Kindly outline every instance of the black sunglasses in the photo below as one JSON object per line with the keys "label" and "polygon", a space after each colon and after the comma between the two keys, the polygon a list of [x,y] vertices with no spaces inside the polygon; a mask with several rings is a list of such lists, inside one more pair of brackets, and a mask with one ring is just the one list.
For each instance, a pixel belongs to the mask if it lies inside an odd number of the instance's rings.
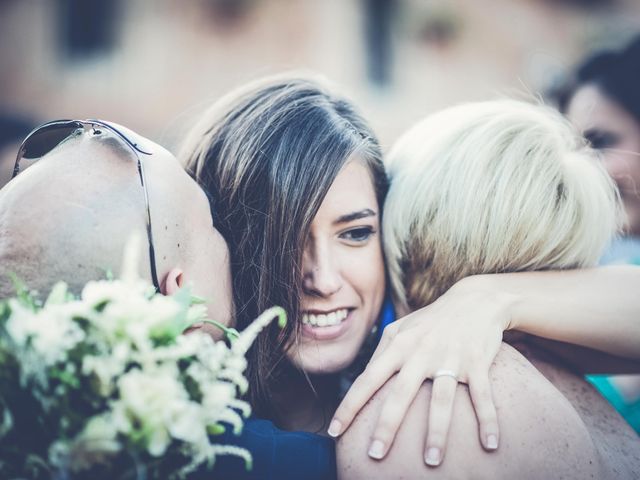
{"label": "black sunglasses", "polygon": [[79,132],[79,130],[90,131],[94,134],[100,134],[103,129],[112,133],[129,147],[136,157],[138,173],[143,190],[146,209],[146,226],[149,250],[151,278],[154,286],[159,293],[160,287],[157,276],[154,245],[153,240],[149,199],[144,168],[139,154],[152,155],[151,151],[146,151],[141,146],[119,130],[110,124],[100,120],[89,119],[87,120],[58,120],[46,123],[33,130],[23,141],[19,148],[14,167],[12,177],[13,179],[20,171],[20,163],[21,159],[35,160],[43,156],[51,151],[65,140]]}

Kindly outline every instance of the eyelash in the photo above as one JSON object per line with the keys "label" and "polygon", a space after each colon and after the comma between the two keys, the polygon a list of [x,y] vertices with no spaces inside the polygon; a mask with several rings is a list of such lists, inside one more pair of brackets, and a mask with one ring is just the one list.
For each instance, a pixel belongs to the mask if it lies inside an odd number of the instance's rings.
{"label": "eyelash", "polygon": [[615,146],[618,142],[618,137],[614,134],[607,132],[594,132],[592,133],[587,133],[586,138],[589,142],[592,148],[599,150]]}
{"label": "eyelash", "polygon": [[357,244],[362,244],[367,242],[376,232],[375,228],[368,226],[364,226],[362,227],[358,227],[348,230],[344,232],[340,233],[339,237],[344,240]]}

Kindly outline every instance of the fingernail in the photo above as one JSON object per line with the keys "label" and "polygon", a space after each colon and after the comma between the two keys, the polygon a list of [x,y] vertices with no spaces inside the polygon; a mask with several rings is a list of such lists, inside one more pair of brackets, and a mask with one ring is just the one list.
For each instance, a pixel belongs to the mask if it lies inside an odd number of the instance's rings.
{"label": "fingernail", "polygon": [[332,437],[336,437],[340,434],[342,429],[342,425],[340,421],[333,419],[335,420],[332,420],[328,429],[328,434]]}
{"label": "fingernail", "polygon": [[440,449],[435,447],[432,447],[427,450],[427,453],[425,457],[425,463],[428,465],[433,466],[437,466],[439,465],[441,460],[440,453]]}
{"label": "fingernail", "polygon": [[493,450],[497,449],[498,445],[498,442],[497,435],[493,434],[489,434],[487,437],[487,448]]}
{"label": "fingernail", "polygon": [[368,453],[369,456],[375,459],[382,459],[384,454],[384,444],[382,441],[378,440],[374,440],[371,444]]}

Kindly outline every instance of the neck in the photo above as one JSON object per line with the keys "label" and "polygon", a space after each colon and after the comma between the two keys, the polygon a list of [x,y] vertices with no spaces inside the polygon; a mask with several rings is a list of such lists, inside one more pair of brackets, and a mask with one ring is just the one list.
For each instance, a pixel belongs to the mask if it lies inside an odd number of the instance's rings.
{"label": "neck", "polygon": [[285,430],[299,430],[323,434],[327,431],[329,422],[338,404],[339,376],[335,375],[306,376],[300,371],[291,366],[284,376],[285,380],[277,390],[276,396],[276,403],[281,413],[281,421],[278,426]]}

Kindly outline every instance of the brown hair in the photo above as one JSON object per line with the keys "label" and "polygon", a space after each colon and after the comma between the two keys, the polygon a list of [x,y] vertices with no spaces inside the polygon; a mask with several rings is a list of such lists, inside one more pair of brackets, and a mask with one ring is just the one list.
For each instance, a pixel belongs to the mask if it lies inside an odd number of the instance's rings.
{"label": "brown hair", "polygon": [[367,164],[381,205],[388,186],[378,142],[370,128],[349,102],[331,93],[317,81],[289,76],[278,76],[260,80],[235,91],[212,106],[192,130],[179,156],[186,169],[209,194],[214,224],[229,244],[238,329],[242,329],[263,310],[274,305],[283,306],[290,320],[282,332],[274,328],[259,337],[249,354],[247,375],[251,386],[249,396],[256,413],[268,417],[277,417],[271,399],[273,383],[278,379],[285,348],[296,338],[299,325],[303,251],[312,221],[334,179],[347,161],[356,155]]}

